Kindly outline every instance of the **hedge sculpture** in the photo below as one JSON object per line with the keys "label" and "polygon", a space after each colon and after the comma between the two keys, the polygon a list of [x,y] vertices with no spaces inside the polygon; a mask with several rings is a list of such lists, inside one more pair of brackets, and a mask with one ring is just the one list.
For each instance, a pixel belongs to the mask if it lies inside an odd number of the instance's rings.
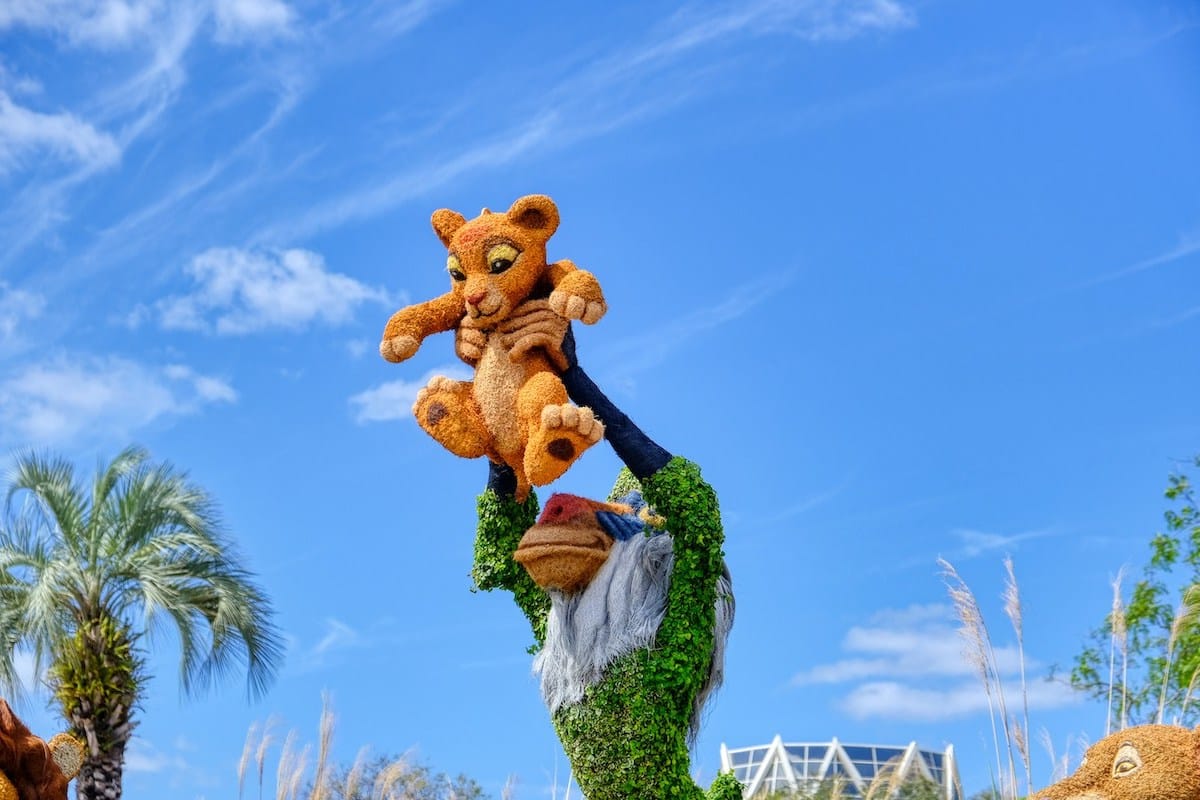
{"label": "hedge sculpture", "polygon": [[733,619],[733,596],[722,558],[723,531],[715,493],[692,462],[673,456],[653,442],[607,399],[576,363],[570,333],[562,346],[568,365],[561,378],[572,400],[592,408],[605,423],[606,437],[627,466],[607,503],[561,494],[550,497],[539,519],[536,496],[519,500],[519,479],[508,466],[492,462],[488,486],[479,500],[473,578],[479,589],[508,589],[531,623],[543,697],[571,763],[575,780],[588,800],[741,800],[741,787],[731,773],[719,776],[706,795],[689,776],[689,750],[706,697],[721,682],[725,640]]}
{"label": "hedge sculpture", "polygon": [[[524,500],[531,485],[545,485],[560,477],[579,456],[602,437],[603,428],[590,409],[573,406],[556,371],[551,349],[536,346],[538,329],[558,332],[560,320],[577,319],[589,324],[600,320],[607,308],[596,277],[566,260],[547,263],[546,245],[559,223],[559,212],[550,197],[531,195],[518,199],[505,214],[487,211],[469,222],[457,212],[442,208],[431,216],[435,231],[447,248],[452,290],[435,299],[398,310],[386,324],[380,348],[383,358],[397,363],[413,356],[427,335],[458,329],[458,355],[476,368],[472,383],[436,376],[419,394],[412,409],[421,427],[453,454],[467,458],[485,457],[510,465],[517,478],[516,497]],[[522,330],[526,335],[515,341],[513,331]]]}

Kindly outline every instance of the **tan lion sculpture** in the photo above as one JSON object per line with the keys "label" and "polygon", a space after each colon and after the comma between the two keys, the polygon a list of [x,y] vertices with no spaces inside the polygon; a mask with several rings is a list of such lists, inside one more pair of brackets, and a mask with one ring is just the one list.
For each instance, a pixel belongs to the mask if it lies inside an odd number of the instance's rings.
{"label": "tan lion sculpture", "polygon": [[[553,357],[543,345],[562,337],[567,319],[595,324],[608,309],[596,278],[567,260],[547,262],[546,243],[559,225],[559,211],[549,196],[529,195],[516,200],[506,213],[483,212],[472,221],[455,211],[441,208],[431,216],[435,232],[448,249],[447,265],[452,290],[436,298],[400,309],[388,320],[379,349],[386,361],[403,362],[415,354],[426,336],[455,329],[458,355],[475,367],[474,381],[457,381],[438,375],[418,394],[413,410],[420,426],[452,453],[465,458],[486,457],[510,465],[517,477],[517,500],[526,498],[531,485],[545,485],[556,479],[603,435],[603,424],[590,409],[571,405]],[[511,332],[538,329],[541,334],[513,339]]]}
{"label": "tan lion sculpture", "polygon": [[1081,765],[1073,775],[1030,796],[1035,800],[1200,800],[1200,731],[1165,725],[1144,725],[1129,728],[1107,736],[1089,748]]}
{"label": "tan lion sculpture", "polygon": [[83,746],[68,734],[58,734],[47,742],[34,735],[13,712],[5,700],[0,699],[0,800],[67,800],[68,782],[78,774],[83,760]]}

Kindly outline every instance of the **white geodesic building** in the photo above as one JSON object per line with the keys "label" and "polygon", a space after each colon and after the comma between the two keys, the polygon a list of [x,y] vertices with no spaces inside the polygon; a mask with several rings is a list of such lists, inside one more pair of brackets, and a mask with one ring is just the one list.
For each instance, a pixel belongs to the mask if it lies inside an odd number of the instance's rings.
{"label": "white geodesic building", "polygon": [[952,745],[942,752],[919,749],[915,741],[903,746],[868,744],[844,744],[835,739],[825,742],[784,743],[778,734],[770,744],[733,749],[721,744],[721,771],[732,771],[745,788],[744,797],[749,798],[779,790],[813,789],[826,780],[841,780],[842,796],[851,798],[888,798],[887,787],[900,786],[904,781],[922,777],[936,784],[945,800],[963,800]]}

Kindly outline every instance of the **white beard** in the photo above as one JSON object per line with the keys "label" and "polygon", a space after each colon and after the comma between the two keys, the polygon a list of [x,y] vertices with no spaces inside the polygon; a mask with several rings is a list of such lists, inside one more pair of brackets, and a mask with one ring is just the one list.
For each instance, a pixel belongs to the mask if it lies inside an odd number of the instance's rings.
{"label": "white beard", "polygon": [[[653,646],[655,635],[663,619],[673,563],[673,543],[670,533],[649,536],[636,535],[628,540],[615,542],[607,560],[583,591],[571,594],[550,590],[551,604],[543,647],[534,660],[533,672],[540,676],[542,698],[553,715],[560,707],[580,702],[586,689],[600,681],[606,669],[616,660],[634,650]],[[725,645],[733,621],[734,609],[731,581],[727,570],[718,578],[713,653],[708,674],[695,703],[689,726],[689,742],[698,731],[701,710],[711,694],[722,682]]]}

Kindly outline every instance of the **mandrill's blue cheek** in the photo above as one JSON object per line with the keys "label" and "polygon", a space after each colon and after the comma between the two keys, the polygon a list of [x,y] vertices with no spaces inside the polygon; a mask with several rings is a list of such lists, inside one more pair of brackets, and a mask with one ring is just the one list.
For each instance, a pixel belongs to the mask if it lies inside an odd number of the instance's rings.
{"label": "mandrill's blue cheek", "polygon": [[597,511],[596,516],[597,520],[601,526],[615,541],[626,541],[645,532],[645,525],[641,520],[635,517],[622,515],[607,511]]}

